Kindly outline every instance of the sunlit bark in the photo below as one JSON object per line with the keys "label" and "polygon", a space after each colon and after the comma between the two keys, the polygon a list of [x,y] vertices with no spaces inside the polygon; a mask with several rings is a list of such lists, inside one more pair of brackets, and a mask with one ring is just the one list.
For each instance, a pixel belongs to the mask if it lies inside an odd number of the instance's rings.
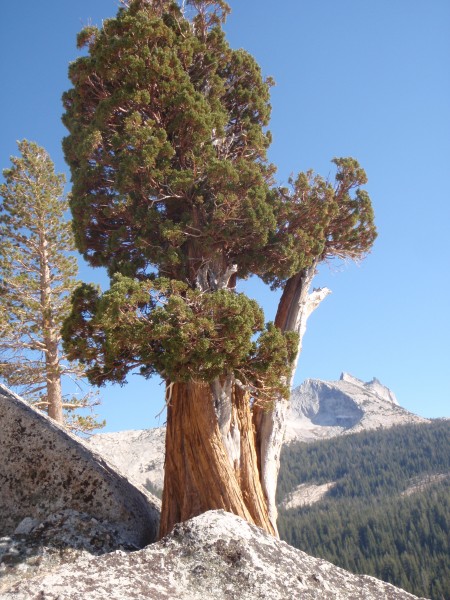
{"label": "sunlit bark", "polygon": [[242,517],[274,534],[268,515],[266,501],[260,484],[249,400],[245,393],[233,387],[232,413],[229,423],[229,430],[235,429],[240,431],[239,457],[231,461],[223,440],[224,431],[220,430],[210,386],[194,382],[172,384],[168,404],[164,487],[160,529],[160,538],[169,533],[177,522],[181,522],[211,509],[222,509]]}

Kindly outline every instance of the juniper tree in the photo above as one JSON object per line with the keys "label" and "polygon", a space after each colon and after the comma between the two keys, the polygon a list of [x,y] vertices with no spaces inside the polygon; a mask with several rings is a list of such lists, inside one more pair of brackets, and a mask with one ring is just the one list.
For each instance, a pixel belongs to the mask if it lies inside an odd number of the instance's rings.
{"label": "juniper tree", "polygon": [[[100,28],[88,27],[79,34],[78,44],[89,51],[71,65],[69,73],[73,86],[64,96],[64,122],[70,133],[63,143],[73,182],[71,201],[77,247],[91,265],[107,267],[112,287],[102,295],[95,286],[83,285],[74,292],[72,313],[64,326],[65,346],[71,357],[85,362],[90,380],[98,385],[110,381],[123,383],[129,371],[138,367],[146,378],[158,372],[166,381],[167,421],[165,477],[160,535],[168,533],[175,524],[211,508],[225,508],[276,534],[272,492],[266,484],[276,478],[280,424],[277,409],[287,397],[301,335],[309,288],[317,264],[329,255],[364,255],[374,239],[373,214],[368,196],[359,189],[365,176],[354,159],[337,159],[336,185],[309,174],[299,175],[290,189],[277,189],[274,179],[275,168],[267,161],[270,79],[264,79],[255,60],[246,51],[230,49],[221,26],[230,8],[222,0],[190,0],[179,7],[175,2],[132,0]],[[259,304],[236,291],[237,280],[254,274],[284,291],[276,322],[265,325]]]}
{"label": "juniper tree", "polygon": [[0,377],[60,423],[66,422],[72,429],[86,431],[98,426],[92,416],[75,415],[73,410],[90,406],[92,398],[87,395],[78,400],[62,399],[61,378],[65,374],[79,380],[83,373],[81,366],[66,361],[61,349],[61,326],[70,309],[70,295],[76,285],[77,266],[75,257],[69,253],[75,251],[70,224],[65,219],[64,213],[69,209],[64,194],[64,176],[55,173],[53,163],[45,150],[34,143],[23,140],[18,145],[21,156],[11,158],[12,166],[3,171],[5,181],[0,186],[0,312]]}

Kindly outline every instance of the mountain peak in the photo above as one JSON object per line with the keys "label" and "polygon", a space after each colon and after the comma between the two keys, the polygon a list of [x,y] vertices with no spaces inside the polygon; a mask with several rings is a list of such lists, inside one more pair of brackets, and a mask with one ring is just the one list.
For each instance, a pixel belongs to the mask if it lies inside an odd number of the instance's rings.
{"label": "mountain peak", "polygon": [[342,372],[340,376],[340,381],[345,381],[359,385],[364,385],[363,381],[358,379],[352,375],[346,372]]}
{"label": "mountain peak", "polygon": [[428,420],[411,413],[399,406],[395,394],[375,377],[370,382],[365,382],[344,371],[338,381],[307,380],[292,391],[286,434],[286,440],[311,441],[364,430],[416,422],[424,422]]}
{"label": "mountain peak", "polygon": [[344,381],[363,388],[376,395],[382,399],[393,403],[397,405],[399,404],[395,395],[389,388],[381,383],[380,380],[375,377],[369,382],[364,382],[361,380],[346,372],[342,372],[339,381]]}

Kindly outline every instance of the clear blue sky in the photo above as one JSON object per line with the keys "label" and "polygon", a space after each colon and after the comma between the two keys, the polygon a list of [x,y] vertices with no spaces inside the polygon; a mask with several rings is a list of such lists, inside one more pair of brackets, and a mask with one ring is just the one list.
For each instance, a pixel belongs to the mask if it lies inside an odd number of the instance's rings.
{"label": "clear blue sky", "polygon": [[[290,174],[310,168],[326,176],[330,171],[330,159],[336,156],[354,156],[367,171],[379,234],[371,255],[360,266],[331,264],[322,269],[314,285],[330,287],[333,292],[311,317],[297,374],[296,384],[307,378],[337,379],[343,369],[366,381],[375,376],[395,392],[402,407],[428,417],[450,416],[450,262],[448,249],[450,214],[450,2],[446,0],[379,0],[370,3],[359,0],[286,0],[278,5],[271,0],[231,0],[232,12],[226,27],[231,45],[249,50],[262,66],[264,74],[273,76],[277,85],[272,91],[271,160],[278,165],[278,181],[285,184]],[[97,24],[116,13],[118,0],[24,0],[4,3],[0,24],[0,168],[9,166],[9,156],[16,153],[16,140],[27,138],[47,148],[59,171],[68,172],[62,154],[61,93],[68,88],[67,66],[77,55],[75,35],[84,24]],[[101,414],[108,422],[106,430],[134,429],[154,426],[162,404],[163,386],[133,376],[128,386],[103,388]],[[267,320],[274,317],[276,298],[263,286],[252,281],[245,289],[265,306]],[[101,279],[101,273],[82,267],[80,277],[91,280]]]}

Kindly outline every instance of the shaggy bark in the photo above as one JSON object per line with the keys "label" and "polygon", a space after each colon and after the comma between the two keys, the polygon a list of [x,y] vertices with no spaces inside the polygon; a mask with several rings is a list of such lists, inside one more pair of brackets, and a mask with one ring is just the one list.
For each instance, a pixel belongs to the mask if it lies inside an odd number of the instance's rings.
{"label": "shaggy bark", "polygon": [[236,429],[240,432],[239,458],[232,462],[225,447],[214,405],[213,393],[207,384],[191,382],[170,384],[171,395],[168,403],[165,470],[160,530],[160,537],[167,535],[176,524],[211,509],[222,509],[240,516],[274,534],[268,515],[267,506],[258,475],[257,460],[249,400],[245,393],[234,387],[232,398],[233,402],[232,413],[229,423],[229,430]]}

